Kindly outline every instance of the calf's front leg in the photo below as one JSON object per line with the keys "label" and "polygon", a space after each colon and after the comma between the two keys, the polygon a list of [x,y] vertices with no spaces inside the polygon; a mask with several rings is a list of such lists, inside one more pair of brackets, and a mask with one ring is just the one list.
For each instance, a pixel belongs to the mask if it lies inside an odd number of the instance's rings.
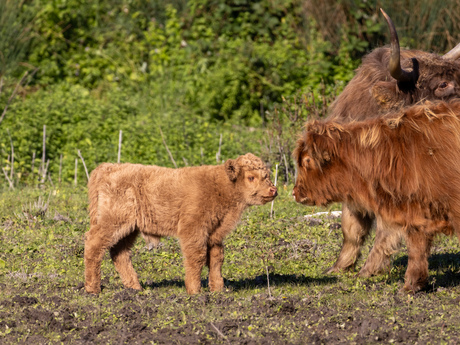
{"label": "calf's front leg", "polygon": [[131,288],[137,290],[143,290],[139,282],[137,274],[134,269],[132,264],[131,257],[131,249],[137,237],[139,232],[136,230],[131,233],[121,240],[116,244],[110,248],[110,254],[116,268],[119,273],[123,283],[126,288]]}
{"label": "calf's front leg", "polygon": [[207,265],[209,268],[209,285],[210,291],[220,291],[224,288],[224,284],[221,272],[222,267],[224,259],[224,248],[222,243],[218,243],[216,244],[208,244],[207,257]]}
{"label": "calf's front leg", "polygon": [[181,236],[180,239],[182,252],[184,256],[185,276],[185,284],[187,293],[191,295],[199,293],[201,289],[201,273],[207,259],[207,251],[206,238],[202,238],[193,236]]}

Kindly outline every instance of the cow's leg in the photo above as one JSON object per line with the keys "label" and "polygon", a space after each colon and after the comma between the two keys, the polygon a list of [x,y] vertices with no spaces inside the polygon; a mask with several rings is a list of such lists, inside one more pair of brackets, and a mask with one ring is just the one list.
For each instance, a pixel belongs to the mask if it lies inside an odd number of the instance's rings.
{"label": "cow's leg", "polygon": [[126,288],[130,288],[138,290],[143,290],[139,282],[138,277],[133,267],[131,259],[131,249],[140,231],[137,230],[130,233],[119,241],[115,245],[110,248],[110,254],[116,268],[119,273],[123,283]]}
{"label": "cow's leg", "polygon": [[85,235],[84,264],[85,262],[85,290],[89,293],[98,294],[101,290],[101,264],[103,256],[106,250],[110,245],[112,234],[97,224],[93,224]]}
{"label": "cow's leg", "polygon": [[409,253],[408,266],[405,275],[405,283],[403,290],[410,293],[414,293],[422,289],[426,284],[428,276],[428,259],[433,239],[433,235],[425,233],[424,231],[418,228],[408,228],[406,236],[406,240]]}
{"label": "cow's leg", "polygon": [[223,289],[224,285],[223,278],[221,272],[222,266],[224,259],[224,248],[222,243],[212,244],[208,243],[207,258],[207,263],[206,263],[209,268],[209,285],[210,291],[219,291]]}
{"label": "cow's leg", "polygon": [[184,256],[185,276],[185,285],[188,294],[196,294],[200,292],[201,288],[201,272],[207,260],[207,234],[204,229],[194,220],[189,222],[181,221],[179,225],[178,234],[180,240],[181,248]]}
{"label": "cow's leg", "polygon": [[364,265],[358,274],[362,277],[369,277],[383,272],[389,268],[391,263],[391,256],[398,251],[401,245],[402,231],[400,227],[391,227],[388,225],[382,223],[378,218],[376,232],[375,243]]}
{"label": "cow's leg", "polygon": [[373,218],[367,214],[363,214],[362,212],[353,211],[345,204],[342,205],[342,221],[343,243],[341,251],[337,260],[333,266],[327,270],[327,273],[338,272],[353,268],[360,254],[360,249],[372,226]]}

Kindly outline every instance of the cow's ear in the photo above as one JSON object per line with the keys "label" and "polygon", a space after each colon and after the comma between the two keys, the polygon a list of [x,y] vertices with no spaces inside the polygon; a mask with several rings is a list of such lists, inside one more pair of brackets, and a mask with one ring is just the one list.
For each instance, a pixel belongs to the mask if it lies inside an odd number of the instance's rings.
{"label": "cow's ear", "polygon": [[228,176],[231,181],[236,181],[237,178],[240,171],[240,167],[236,160],[230,159],[225,162],[225,170]]}
{"label": "cow's ear", "polygon": [[397,95],[397,84],[393,82],[389,81],[382,81],[377,83],[373,86],[371,91],[374,98],[379,104],[382,107],[391,107],[394,103],[394,101]]}
{"label": "cow's ear", "polygon": [[300,137],[297,141],[296,147],[292,153],[292,156],[297,164],[301,166],[302,164],[301,165],[302,154],[305,148],[305,142],[304,138]]}

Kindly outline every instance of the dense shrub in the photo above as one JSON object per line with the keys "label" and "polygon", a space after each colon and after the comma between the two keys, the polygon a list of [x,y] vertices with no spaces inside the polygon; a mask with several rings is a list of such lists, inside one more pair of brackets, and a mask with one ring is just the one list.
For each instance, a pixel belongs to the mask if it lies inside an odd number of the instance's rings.
{"label": "dense shrub", "polygon": [[[249,140],[245,129],[227,124],[217,124],[200,117],[192,116],[178,109],[163,112],[148,102],[141,103],[141,96],[114,91],[98,99],[87,89],[62,83],[39,91],[14,104],[11,108],[0,129],[0,147],[4,165],[10,172],[10,135],[14,148],[14,170],[17,177],[27,178],[32,176],[32,158],[35,151],[35,178],[43,150],[43,126],[46,125],[46,160],[50,160],[49,172],[54,179],[58,178],[60,157],[62,153],[62,179],[72,181],[74,174],[74,168],[78,150],[80,150],[90,171],[99,163],[108,161],[117,162],[119,131],[123,131],[121,162],[129,162],[173,166],[161,136],[162,131],[165,142],[172,154],[177,166],[208,164],[216,164],[216,154],[219,148],[220,133],[223,137],[221,151],[218,162],[249,151],[258,153],[259,147],[257,136],[261,136],[259,130],[251,134],[253,141]],[[86,180],[80,160],[79,181]],[[137,104],[143,104],[143,108]]]}

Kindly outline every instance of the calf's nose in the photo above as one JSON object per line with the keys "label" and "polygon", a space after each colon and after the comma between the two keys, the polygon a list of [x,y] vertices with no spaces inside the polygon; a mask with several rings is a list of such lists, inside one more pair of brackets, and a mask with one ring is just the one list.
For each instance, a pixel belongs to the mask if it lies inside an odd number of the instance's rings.
{"label": "calf's nose", "polygon": [[277,188],[275,187],[271,187],[270,189],[270,193],[271,195],[276,197],[278,195],[277,192]]}

